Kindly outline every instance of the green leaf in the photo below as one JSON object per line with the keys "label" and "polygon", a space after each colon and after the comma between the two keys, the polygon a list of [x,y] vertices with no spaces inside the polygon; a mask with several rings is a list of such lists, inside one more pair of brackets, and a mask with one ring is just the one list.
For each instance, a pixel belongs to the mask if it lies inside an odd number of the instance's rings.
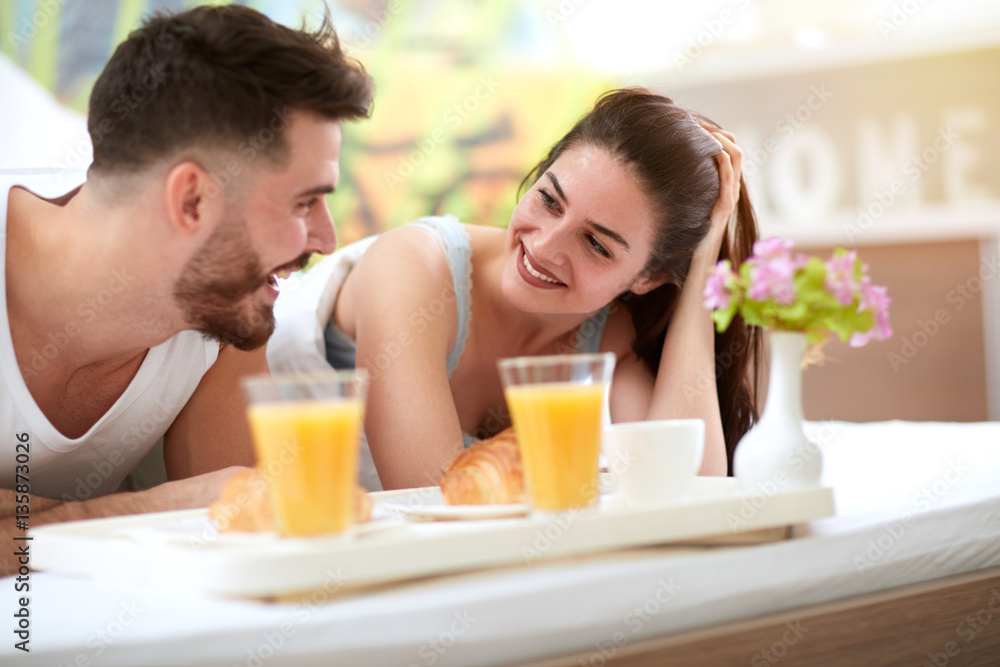
{"label": "green leaf", "polygon": [[[786,306],[769,299],[758,301],[747,298],[747,290],[752,282],[750,278],[750,265],[744,261],[736,274],[726,282],[733,295],[728,307],[714,312],[712,316],[718,332],[726,331],[738,311],[747,324],[772,329],[805,332],[810,343],[819,342],[832,333],[845,342],[853,333],[868,331],[875,323],[872,312],[858,312],[859,302],[857,295],[851,304],[841,305],[825,286],[827,272],[825,262],[817,257],[810,257],[803,266],[796,271],[793,282],[796,297],[793,303]],[[855,280],[860,281],[868,273],[860,258],[856,258],[853,269]],[[840,257],[851,251],[837,247],[832,256]]]}
{"label": "green leaf", "polygon": [[822,341],[828,336],[828,332],[823,329],[810,329],[806,334],[807,343],[811,345],[818,343]]}
{"label": "green leaf", "polygon": [[717,331],[720,333],[724,332],[729,326],[738,308],[737,300],[734,297],[727,308],[719,310],[715,310],[712,314],[713,320],[715,322]]}

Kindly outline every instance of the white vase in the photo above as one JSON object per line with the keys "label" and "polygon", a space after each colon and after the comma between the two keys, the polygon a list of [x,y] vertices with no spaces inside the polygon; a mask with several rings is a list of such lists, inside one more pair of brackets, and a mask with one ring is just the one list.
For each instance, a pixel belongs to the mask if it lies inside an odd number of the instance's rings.
{"label": "white vase", "polygon": [[822,454],[819,448],[806,437],[803,428],[801,389],[801,360],[806,344],[805,333],[774,331],[770,333],[771,354],[767,400],[764,411],[759,421],[739,442],[734,457],[734,473],[744,491],[763,492],[769,496],[778,490],[815,486],[819,486],[822,469]]}

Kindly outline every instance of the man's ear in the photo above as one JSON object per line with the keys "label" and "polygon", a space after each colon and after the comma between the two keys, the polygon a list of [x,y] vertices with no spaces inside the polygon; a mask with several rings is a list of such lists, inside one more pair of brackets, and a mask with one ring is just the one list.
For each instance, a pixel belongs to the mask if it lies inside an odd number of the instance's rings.
{"label": "man's ear", "polygon": [[217,196],[220,189],[210,174],[200,165],[192,160],[175,164],[168,172],[165,181],[165,192],[168,216],[173,227],[183,234],[194,235],[204,228],[218,206]]}
{"label": "man's ear", "polygon": [[664,278],[656,279],[648,277],[639,279],[633,284],[629,291],[634,294],[639,295],[645,294],[661,286],[667,282]]}

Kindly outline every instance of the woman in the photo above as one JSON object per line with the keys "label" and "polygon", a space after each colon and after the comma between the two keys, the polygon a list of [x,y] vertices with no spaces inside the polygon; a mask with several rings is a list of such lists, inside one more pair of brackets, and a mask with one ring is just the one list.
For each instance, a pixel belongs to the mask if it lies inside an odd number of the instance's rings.
{"label": "woman", "polygon": [[701,474],[725,475],[736,443],[757,416],[756,394],[748,373],[760,350],[760,333],[738,321],[720,336],[701,302],[705,280],[720,257],[737,264],[747,256],[757,235],[753,209],[741,189],[741,154],[729,132],[642,88],[608,92],[529,174],[507,230],[461,225],[452,218],[425,219],[343,249],[314,268],[299,287],[278,301],[278,327],[268,346],[271,371],[298,370],[324,365],[366,367],[371,375],[365,429],[368,444],[363,453],[362,483],[369,488],[396,488],[436,484],[443,465],[455,457],[473,434],[482,438],[510,424],[495,363],[499,358],[581,351],[612,351],[617,358],[609,405],[613,422],[698,416],[706,421],[706,448]]}

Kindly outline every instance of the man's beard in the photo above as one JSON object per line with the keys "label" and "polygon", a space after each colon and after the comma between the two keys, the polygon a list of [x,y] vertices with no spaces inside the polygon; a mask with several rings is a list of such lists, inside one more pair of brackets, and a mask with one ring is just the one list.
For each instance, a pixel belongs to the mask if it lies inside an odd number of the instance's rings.
{"label": "man's beard", "polygon": [[[227,214],[205,244],[192,256],[175,285],[173,295],[184,314],[188,326],[223,344],[229,344],[241,350],[253,350],[265,344],[274,330],[275,324],[272,307],[269,303],[247,304],[247,298],[263,286],[270,279],[260,259],[253,249],[243,219],[228,210]],[[307,252],[286,268],[302,268],[310,258]],[[250,307],[250,314],[244,313]]]}

